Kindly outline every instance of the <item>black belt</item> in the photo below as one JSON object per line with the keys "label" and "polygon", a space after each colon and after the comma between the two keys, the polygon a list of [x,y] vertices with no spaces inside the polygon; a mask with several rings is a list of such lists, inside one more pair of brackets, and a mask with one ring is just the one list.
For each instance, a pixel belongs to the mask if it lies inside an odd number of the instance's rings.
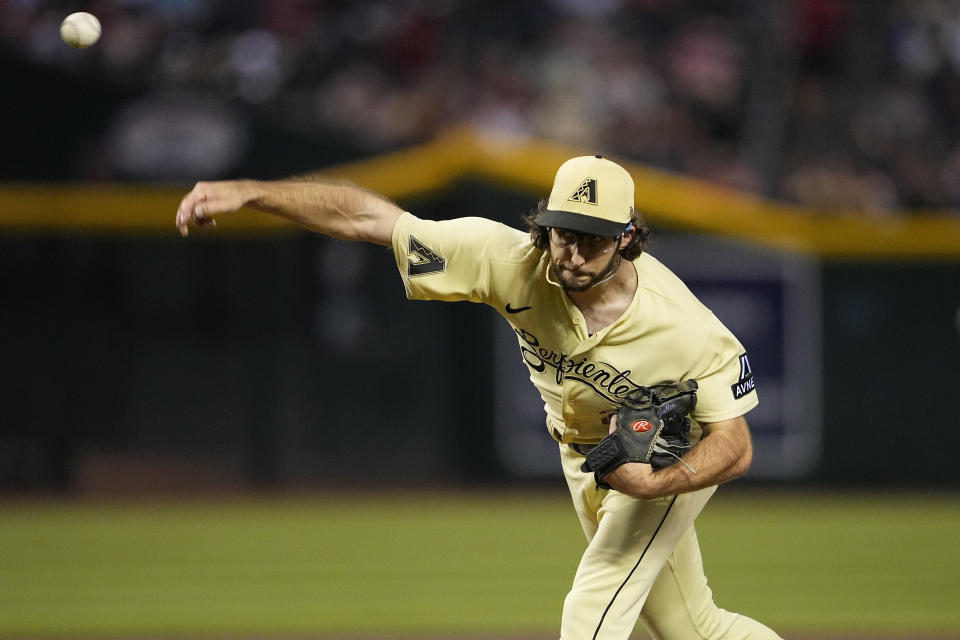
{"label": "black belt", "polygon": [[569,446],[578,453],[585,456],[591,451],[599,445],[596,444],[569,443]]}

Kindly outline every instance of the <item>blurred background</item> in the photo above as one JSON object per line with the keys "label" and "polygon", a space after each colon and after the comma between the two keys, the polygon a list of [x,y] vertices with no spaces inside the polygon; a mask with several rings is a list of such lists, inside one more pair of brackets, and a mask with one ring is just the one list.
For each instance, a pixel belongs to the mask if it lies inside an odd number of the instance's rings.
{"label": "blurred background", "polygon": [[[479,483],[559,477],[537,400],[511,338],[493,314],[467,305],[407,304],[389,255],[375,247],[349,246],[254,219],[182,241],[170,225],[177,202],[195,180],[240,177],[274,178],[320,170],[346,173],[428,218],[482,215],[514,225],[549,190],[552,173],[568,154],[602,152],[630,164],[638,178],[638,202],[657,232],[652,251],[678,272],[749,348],[764,402],[751,418],[761,452],[749,479],[778,482],[956,486],[960,478],[948,456],[960,442],[950,405],[960,353],[960,177],[960,4],[943,1],[735,0],[712,2],[637,0],[266,2],[196,0],[69,2],[6,0],[0,4],[0,50],[6,77],[0,178],[7,186],[0,207],[4,416],[0,422],[0,488],[78,492],[123,488],[288,487],[376,481]],[[74,9],[94,12],[103,23],[103,38],[80,52],[59,41],[59,21]],[[892,467],[884,452],[904,424],[922,441],[922,468]],[[388,441],[390,452],[358,481],[347,450],[380,449]]]}
{"label": "blurred background", "polygon": [[[637,180],[637,201],[655,229],[651,252],[682,276],[748,348],[762,404],[749,416],[757,451],[753,468],[733,489],[749,492],[703,524],[706,555],[716,559],[718,583],[789,629],[927,630],[957,637],[958,571],[924,550],[956,547],[959,430],[955,407],[960,357],[960,3],[949,0],[355,0],[107,0],[80,2],[0,0],[0,60],[3,70],[0,187],[0,547],[17,551],[1,562],[0,635],[249,632],[489,630],[477,602],[514,616],[497,630],[551,630],[582,540],[568,506],[555,450],[513,336],[494,313],[471,304],[408,303],[388,250],[332,241],[247,211],[182,240],[172,224],[178,202],[196,180],[281,177],[318,171],[347,177],[387,195],[423,218],[481,215],[513,226],[548,193],[555,168],[570,155],[601,153],[627,164]],[[464,497],[423,501],[414,493],[388,505],[360,497],[313,507],[267,506],[214,517],[138,501],[142,496],[307,495],[345,489],[507,489],[536,491],[533,502],[492,500],[459,512]],[[337,606],[313,578],[344,535],[355,544],[336,551],[349,567],[368,567],[373,549],[429,567],[409,550],[426,539],[454,574],[421,576],[406,586],[421,602],[463,596],[444,616],[391,600],[400,592],[364,572],[355,588],[335,571]],[[60,42],[59,22],[71,11],[92,11],[104,25],[100,42],[80,52]],[[63,511],[61,498],[135,497],[144,511]],[[225,566],[202,579],[172,572],[188,549]],[[910,490],[907,498],[852,515],[863,489]],[[926,570],[914,578],[876,564],[907,547]],[[499,579],[519,567],[544,583],[522,590],[536,601],[520,601]],[[421,514],[391,540],[363,541],[380,515],[403,527],[403,514]],[[204,586],[216,613],[182,609],[184,582]],[[473,554],[490,570],[490,584],[456,591],[477,569],[453,561]],[[121,590],[170,583],[111,618]],[[752,560],[784,584],[747,582],[743,566]],[[381,618],[361,608],[372,582],[384,590]],[[103,565],[121,572],[120,591],[97,590]],[[264,589],[241,597],[225,588],[224,574]],[[816,573],[794,582],[801,571],[844,566],[851,583]],[[507,530],[521,558],[507,562],[495,540]],[[743,542],[740,556],[717,554],[710,541]],[[805,547],[808,539],[831,539],[838,558]],[[469,529],[489,555],[455,546]],[[810,510],[826,501],[826,513],[793,520],[796,505]],[[267,563],[236,576],[237,556]],[[315,560],[312,577],[283,550]],[[830,619],[825,609],[841,599],[850,605]],[[270,577],[288,562],[293,583]],[[358,618],[323,626],[347,610]],[[295,590],[310,602],[290,605]]]}
{"label": "blurred background", "polygon": [[[186,180],[233,175],[280,176],[427,140],[449,127],[463,123],[584,146],[763,195],[824,207],[854,207],[896,215],[901,208],[951,207],[960,203],[960,149],[957,144],[960,7],[947,0],[783,0],[774,3],[751,0],[535,0],[528,2],[462,0],[222,2],[211,0],[130,0],[75,2],[4,0],[0,15],[8,81],[7,110],[31,113],[30,124],[7,121],[4,136],[22,152],[5,156],[0,167],[8,180]],[[80,53],[61,46],[57,26],[70,10],[93,11],[104,24],[104,37],[94,49]]]}

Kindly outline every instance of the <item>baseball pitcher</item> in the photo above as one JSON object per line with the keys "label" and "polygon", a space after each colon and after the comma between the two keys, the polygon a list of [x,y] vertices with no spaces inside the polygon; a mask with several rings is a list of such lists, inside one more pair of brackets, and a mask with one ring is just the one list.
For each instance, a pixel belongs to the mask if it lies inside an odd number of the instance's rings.
{"label": "baseball pitcher", "polygon": [[598,155],[572,158],[559,167],[550,196],[526,219],[528,230],[520,231],[484,218],[424,221],[374,193],[347,182],[322,180],[200,182],[181,200],[175,222],[184,237],[192,226],[214,225],[216,217],[248,206],[286,218],[308,229],[345,240],[369,242],[391,247],[409,299],[480,302],[493,308],[514,328],[523,362],[543,399],[548,433],[557,443],[561,463],[580,523],[589,542],[564,603],[559,634],[562,640],[626,640],[639,620],[654,638],[667,640],[774,639],[779,636],[757,621],[716,607],[704,573],[693,522],[718,486],[747,472],[753,451],[745,414],[758,403],[748,356],[740,343],[670,270],[645,251],[650,231],[642,215],[634,209],[634,183],[626,169]]}

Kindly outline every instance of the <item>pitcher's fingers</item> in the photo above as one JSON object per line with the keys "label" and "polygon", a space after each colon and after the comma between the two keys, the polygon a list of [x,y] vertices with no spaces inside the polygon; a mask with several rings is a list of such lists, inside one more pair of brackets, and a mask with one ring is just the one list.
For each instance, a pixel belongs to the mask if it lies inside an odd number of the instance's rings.
{"label": "pitcher's fingers", "polygon": [[[207,185],[198,185],[194,190],[196,196],[190,213],[193,221],[199,226],[206,226],[211,223],[215,215],[223,212],[224,208],[223,202],[216,198],[210,198],[209,189]],[[217,196],[216,192],[213,196]]]}
{"label": "pitcher's fingers", "polygon": [[211,205],[208,201],[207,194],[203,193],[201,202],[197,204],[194,210],[194,219],[198,227],[217,226],[214,217],[209,213],[212,211],[216,212],[216,202]]}
{"label": "pitcher's fingers", "polygon": [[207,202],[207,185],[199,182],[186,194],[181,203],[180,208],[181,213],[186,217],[187,221],[194,217],[196,208],[199,204]]}
{"label": "pitcher's fingers", "polygon": [[176,224],[182,235],[186,236],[188,232],[188,226],[193,217],[194,206],[198,199],[197,197],[196,188],[194,188],[182,199],[177,211],[176,220]]}
{"label": "pitcher's fingers", "polygon": [[189,232],[187,223],[181,209],[178,209],[176,220],[175,224],[181,235],[181,236],[186,237]]}

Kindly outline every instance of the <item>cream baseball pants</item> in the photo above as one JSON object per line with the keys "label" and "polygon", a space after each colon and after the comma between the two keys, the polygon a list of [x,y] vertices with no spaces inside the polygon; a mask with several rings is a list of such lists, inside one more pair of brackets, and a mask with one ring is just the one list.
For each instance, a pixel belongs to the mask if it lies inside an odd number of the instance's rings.
{"label": "cream baseball pants", "polygon": [[560,449],[564,472],[577,514],[589,544],[581,559],[572,587],[565,599],[561,624],[561,640],[627,640],[639,620],[654,640],[778,640],[779,636],[763,625],[749,618],[717,608],[704,573],[699,547],[693,523],[717,487],[655,500],[639,500],[612,490],[597,489],[593,474],[579,471],[585,458],[569,446],[561,444]]}

